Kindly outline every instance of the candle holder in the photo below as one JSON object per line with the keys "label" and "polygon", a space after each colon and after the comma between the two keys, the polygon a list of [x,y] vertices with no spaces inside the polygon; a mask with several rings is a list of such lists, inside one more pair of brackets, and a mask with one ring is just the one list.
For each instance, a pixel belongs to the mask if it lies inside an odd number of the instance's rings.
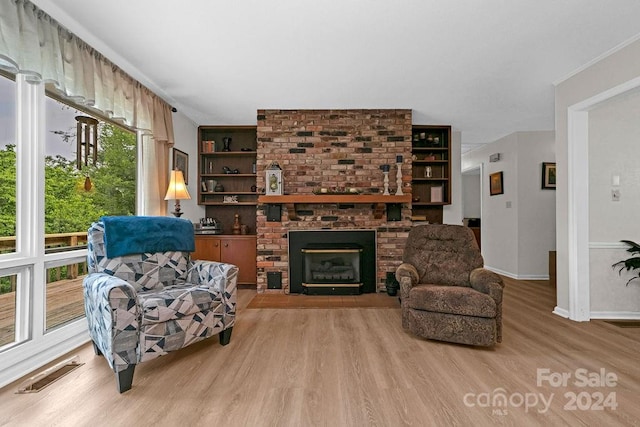
{"label": "candle holder", "polygon": [[384,185],[384,190],[383,195],[390,195],[389,188],[389,172],[388,170],[384,171],[383,169],[384,179],[383,183]]}
{"label": "candle holder", "polygon": [[[402,172],[401,168],[402,164],[401,162],[397,164],[397,173],[396,177],[397,183],[397,189],[395,195],[399,196],[404,195],[404,194],[402,190]],[[397,157],[401,158],[401,155]]]}

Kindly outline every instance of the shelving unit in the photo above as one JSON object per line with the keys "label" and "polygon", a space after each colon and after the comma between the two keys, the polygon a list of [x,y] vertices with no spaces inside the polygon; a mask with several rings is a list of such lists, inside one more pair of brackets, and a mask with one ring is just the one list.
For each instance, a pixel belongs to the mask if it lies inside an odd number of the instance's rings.
{"label": "shelving unit", "polygon": [[451,159],[451,126],[415,125],[412,128],[412,196],[414,200],[412,204],[412,220],[417,221],[428,221],[432,223],[442,223],[443,218],[443,206],[451,204],[451,185],[450,181]]}
{"label": "shelving unit", "polygon": [[[258,194],[255,190],[256,180],[255,168],[257,152],[256,126],[199,126],[198,133],[198,204],[205,206],[205,216],[217,218],[222,224],[224,234],[231,234],[235,214],[239,214],[241,224],[249,226],[249,234],[256,234],[256,210]],[[224,151],[224,138],[230,138],[229,151]],[[238,173],[224,173],[225,166],[231,171],[237,170]],[[221,185],[224,190],[216,191],[216,185]]]}

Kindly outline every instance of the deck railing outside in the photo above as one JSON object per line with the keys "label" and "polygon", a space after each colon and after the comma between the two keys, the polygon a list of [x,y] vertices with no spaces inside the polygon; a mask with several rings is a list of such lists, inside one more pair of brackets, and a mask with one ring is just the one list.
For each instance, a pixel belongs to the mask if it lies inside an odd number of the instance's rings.
{"label": "deck railing outside", "polygon": [[[86,248],[87,240],[87,231],[81,232],[50,234],[45,234],[45,253],[51,253]],[[47,283],[58,281],[64,279],[74,279],[81,275],[86,274],[86,263],[79,263],[69,266],[64,266],[48,269],[47,276]],[[16,236],[9,236],[7,237],[0,237],[0,254],[14,252],[16,249]],[[15,277],[10,278],[10,290],[0,287],[0,294],[15,291]]]}
{"label": "deck railing outside", "polygon": [[[46,329],[48,330],[74,319],[84,316],[84,308],[82,290],[82,279],[87,273],[87,266],[85,261],[48,268],[46,272]],[[15,341],[16,283],[16,274],[0,278],[0,347]],[[87,240],[87,231],[81,232],[50,234],[45,235],[45,252],[50,253],[81,249],[86,248]],[[16,251],[16,240],[14,235],[7,237],[0,237],[0,253],[9,253]]]}

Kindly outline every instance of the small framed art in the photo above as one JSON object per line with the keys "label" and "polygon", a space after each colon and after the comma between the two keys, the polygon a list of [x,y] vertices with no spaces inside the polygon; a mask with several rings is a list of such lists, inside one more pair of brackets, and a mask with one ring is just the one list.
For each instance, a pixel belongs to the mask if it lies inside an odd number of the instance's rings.
{"label": "small framed art", "polygon": [[173,148],[173,170],[178,170],[182,171],[185,183],[188,184],[188,154],[184,152],[177,149]]}
{"label": "small framed art", "polygon": [[556,163],[552,162],[542,162],[542,189],[551,189],[556,190]]}
{"label": "small framed art", "polygon": [[503,177],[503,173],[502,171],[496,172],[489,175],[489,181],[490,195],[492,196],[502,194],[504,193]]}

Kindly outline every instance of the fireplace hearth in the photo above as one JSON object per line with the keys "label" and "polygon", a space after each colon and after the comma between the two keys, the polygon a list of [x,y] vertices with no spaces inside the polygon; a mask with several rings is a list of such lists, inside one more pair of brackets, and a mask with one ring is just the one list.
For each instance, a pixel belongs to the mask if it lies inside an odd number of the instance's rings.
{"label": "fireplace hearth", "polygon": [[372,230],[314,230],[310,231],[289,231],[290,287],[290,293],[303,293],[313,295],[352,295],[367,292],[375,292],[376,267],[376,233]]}

